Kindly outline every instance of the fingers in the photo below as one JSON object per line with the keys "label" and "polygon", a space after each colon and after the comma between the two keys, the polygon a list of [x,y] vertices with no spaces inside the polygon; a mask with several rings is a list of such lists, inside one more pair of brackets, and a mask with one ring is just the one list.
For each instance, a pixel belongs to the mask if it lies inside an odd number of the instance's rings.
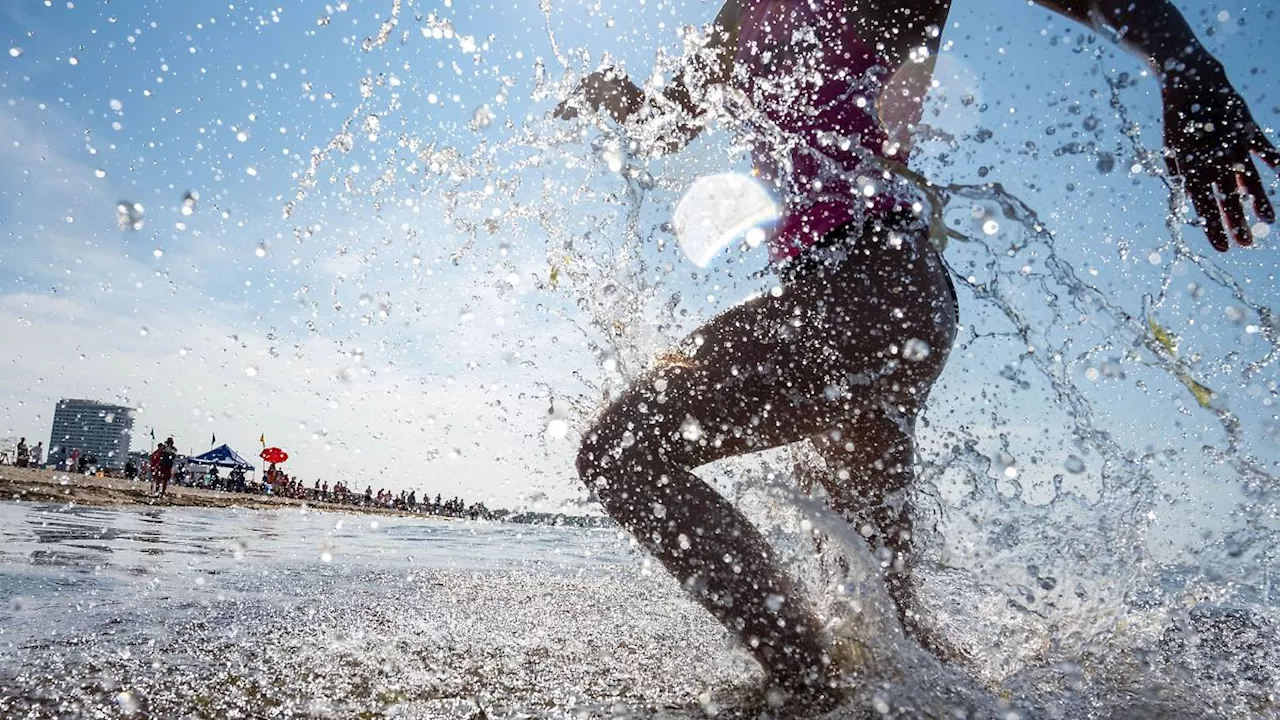
{"label": "fingers", "polygon": [[1204,222],[1204,229],[1212,246],[1220,252],[1226,252],[1230,245],[1222,220],[1222,211],[1215,193],[1212,183],[1197,171],[1186,176],[1186,190],[1197,213]]}
{"label": "fingers", "polygon": [[1253,239],[1249,221],[1246,215],[1242,194],[1237,190],[1238,182],[1235,177],[1231,177],[1228,184],[1220,180],[1218,187],[1221,198],[1220,202],[1226,221],[1226,229],[1241,247],[1252,246]]}
{"label": "fingers", "polygon": [[1261,129],[1255,124],[1251,124],[1251,150],[1259,156],[1271,169],[1277,169],[1280,165],[1280,152],[1267,138]]}
{"label": "fingers", "polygon": [[1237,174],[1237,182],[1240,188],[1253,198],[1253,210],[1256,216],[1262,221],[1270,224],[1276,222],[1276,215],[1273,207],[1267,195],[1266,189],[1256,169],[1252,163],[1247,163],[1243,172]]}
{"label": "fingers", "polygon": [[1273,169],[1280,168],[1280,152],[1273,146],[1268,143],[1264,139],[1259,146],[1255,148],[1255,151],[1264,162]]}
{"label": "fingers", "polygon": [[553,111],[553,117],[565,120],[571,120],[576,118],[579,114],[578,110],[571,102],[574,98],[572,97],[559,103]]}

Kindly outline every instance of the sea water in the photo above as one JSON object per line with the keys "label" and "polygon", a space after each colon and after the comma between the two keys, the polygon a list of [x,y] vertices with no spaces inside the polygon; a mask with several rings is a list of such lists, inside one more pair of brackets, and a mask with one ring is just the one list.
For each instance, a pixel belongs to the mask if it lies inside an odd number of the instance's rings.
{"label": "sea water", "polygon": [[[108,508],[2,503],[0,517],[0,712],[5,717],[393,717],[422,718],[533,717],[770,717],[783,715],[754,663],[713,620],[615,530],[536,526],[280,510]],[[982,683],[962,659],[941,663],[887,628],[864,550],[839,539],[839,527],[822,527],[849,558],[838,582],[824,583],[819,569],[805,580],[831,619],[880,618],[879,624],[854,621],[850,632],[867,640],[878,666],[859,668],[846,687],[848,701],[830,717],[1122,717],[1247,716],[1271,714],[1275,678],[1274,608],[1264,603],[1227,607],[1204,602],[1168,613],[1153,604],[1129,614],[1128,631],[1087,662],[1032,664],[1000,683]],[[925,570],[934,582],[950,581],[948,600],[981,617],[1016,614],[990,591]],[[798,570],[833,566],[831,550],[795,558]],[[1185,590],[1185,580],[1169,575],[1155,593]]]}
{"label": "sea water", "polygon": [[667,714],[695,717],[759,679],[749,657],[663,574],[653,574],[616,531],[309,512],[206,509],[102,508],[0,503],[0,717],[588,717]]}

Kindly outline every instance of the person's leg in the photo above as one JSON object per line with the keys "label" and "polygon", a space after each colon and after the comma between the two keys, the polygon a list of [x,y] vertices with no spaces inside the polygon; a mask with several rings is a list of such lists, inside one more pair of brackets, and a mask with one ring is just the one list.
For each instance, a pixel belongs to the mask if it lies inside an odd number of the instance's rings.
{"label": "person's leg", "polygon": [[909,618],[913,609],[909,577],[913,562],[913,531],[910,511],[901,492],[914,482],[914,408],[887,402],[878,407],[869,407],[843,423],[811,438],[812,444],[826,462],[826,473],[816,473],[828,497],[831,508],[842,516],[869,544],[885,573],[886,586],[905,625],[910,626]]}
{"label": "person's leg", "polygon": [[[610,515],[631,532],[715,617],[736,634],[777,681],[794,686],[824,680],[825,637],[814,611],[783,570],[765,539],[735,508],[689,470],[716,459],[766,449],[812,436],[891,396],[924,395],[939,372],[954,332],[954,301],[948,298],[950,324],[935,311],[937,296],[946,295],[945,278],[908,244],[885,248],[794,283],[782,295],[757,298],[712,320],[692,336],[698,346],[687,363],[659,368],[630,387],[586,433],[578,461],[579,473]],[[905,362],[899,355],[907,339],[933,345],[934,353]]]}

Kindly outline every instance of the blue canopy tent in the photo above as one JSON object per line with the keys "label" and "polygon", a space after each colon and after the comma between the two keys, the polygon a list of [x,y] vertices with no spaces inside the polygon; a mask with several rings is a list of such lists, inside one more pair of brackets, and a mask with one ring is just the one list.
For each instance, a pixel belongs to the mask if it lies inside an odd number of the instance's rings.
{"label": "blue canopy tent", "polygon": [[227,445],[224,444],[198,456],[192,456],[188,458],[188,463],[207,465],[214,465],[222,467],[237,468],[247,471],[253,471],[254,465],[247,461]]}

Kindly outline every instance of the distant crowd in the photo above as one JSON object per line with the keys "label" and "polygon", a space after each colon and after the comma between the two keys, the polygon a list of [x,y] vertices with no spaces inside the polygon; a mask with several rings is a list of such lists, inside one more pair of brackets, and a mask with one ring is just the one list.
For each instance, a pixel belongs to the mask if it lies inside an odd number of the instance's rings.
{"label": "distant crowd", "polygon": [[[19,439],[13,455],[13,464],[17,467],[40,467],[43,459],[44,451],[42,442],[38,442],[34,447],[29,447],[24,437]],[[7,464],[9,460],[9,454],[6,450],[0,454],[0,458]]]}
{"label": "distant crowd", "polygon": [[[268,495],[359,507],[373,507],[398,510],[406,512],[475,519],[492,519],[492,512],[482,503],[466,504],[459,496],[446,500],[440,495],[419,500],[416,490],[395,492],[384,489],[374,490],[369,484],[362,493],[354,491],[341,481],[331,485],[328,481],[316,480],[310,485],[295,477],[291,477],[275,464],[270,464],[257,480],[251,477],[252,467],[223,467],[192,462],[177,451],[173,438],[168,438],[154,449],[142,467],[131,458],[124,465],[122,477],[131,481],[148,481],[152,494],[165,495],[170,484],[227,492]],[[121,477],[120,471],[99,466],[98,458],[75,449],[68,452],[62,462],[45,464],[43,443],[30,447],[22,437],[14,451],[12,464],[18,467],[55,469],[73,473]],[[0,451],[0,462],[8,465],[10,454]]]}

